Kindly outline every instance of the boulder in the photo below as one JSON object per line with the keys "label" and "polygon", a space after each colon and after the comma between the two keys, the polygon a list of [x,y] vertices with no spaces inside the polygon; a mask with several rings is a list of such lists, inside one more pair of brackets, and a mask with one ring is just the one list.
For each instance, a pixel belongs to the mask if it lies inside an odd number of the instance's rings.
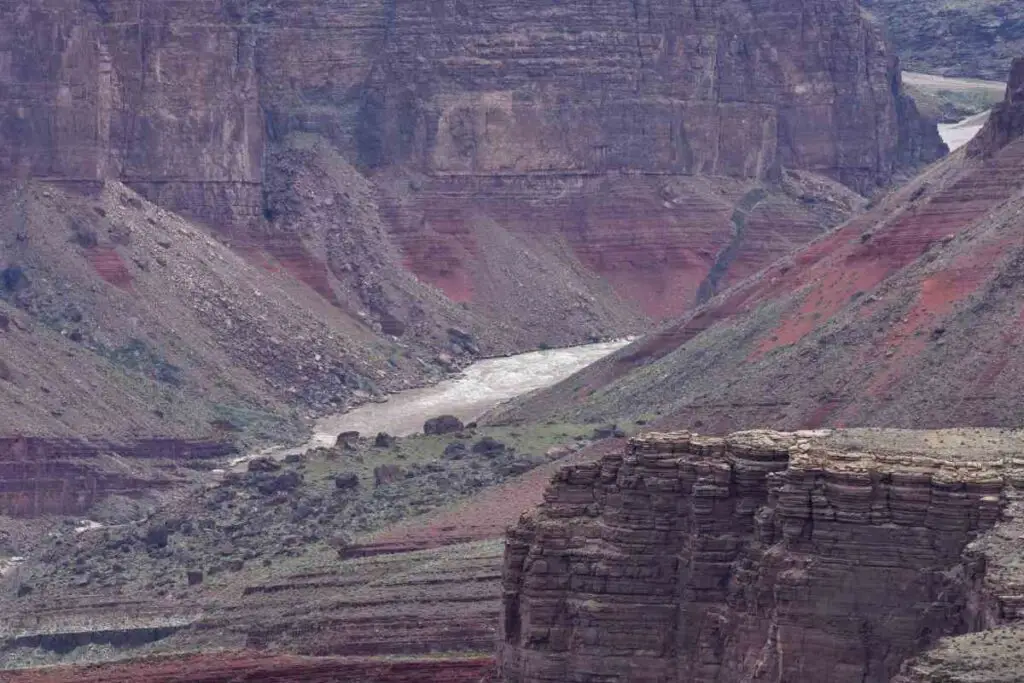
{"label": "boulder", "polygon": [[400,466],[391,464],[377,466],[374,470],[374,481],[376,487],[387,485],[404,478],[405,474],[403,470]]}
{"label": "boulder", "polygon": [[276,476],[261,479],[257,484],[257,488],[262,494],[267,495],[291,491],[297,488],[302,482],[303,478],[297,471],[288,471]]}
{"label": "boulder", "polygon": [[456,441],[449,444],[445,447],[442,458],[449,460],[459,460],[465,457],[468,451],[466,444]]}
{"label": "boulder", "polygon": [[162,548],[166,546],[169,540],[170,532],[166,525],[160,524],[151,527],[146,531],[144,539],[148,547],[155,548]]}
{"label": "boulder", "polygon": [[358,475],[353,472],[346,472],[338,475],[334,478],[335,488],[342,490],[350,490],[359,487],[360,483]]}
{"label": "boulder", "polygon": [[389,448],[395,444],[397,440],[397,438],[385,432],[379,432],[376,436],[374,442],[374,446],[380,448]]}
{"label": "boulder", "polygon": [[281,463],[271,458],[265,457],[261,457],[250,461],[247,468],[249,472],[272,472],[280,470],[282,466]]}
{"label": "boulder", "polygon": [[336,439],[335,443],[335,447],[349,447],[359,440],[360,436],[360,432],[352,430],[354,431],[346,431],[339,434]]}
{"label": "boulder", "polygon": [[473,444],[471,449],[474,454],[484,455],[490,457],[505,453],[508,449],[506,445],[489,436],[482,438]]}
{"label": "boulder", "polygon": [[452,415],[441,415],[427,420],[424,424],[423,429],[424,434],[429,435],[443,435],[462,431],[464,424],[460,419]]}

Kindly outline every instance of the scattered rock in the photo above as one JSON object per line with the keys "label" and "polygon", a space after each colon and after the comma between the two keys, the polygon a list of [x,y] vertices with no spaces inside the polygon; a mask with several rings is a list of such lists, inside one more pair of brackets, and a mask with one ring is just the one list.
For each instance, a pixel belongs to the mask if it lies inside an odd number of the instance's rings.
{"label": "scattered rock", "polygon": [[280,470],[282,466],[279,462],[271,458],[261,457],[253,460],[248,463],[248,472],[272,472]]}
{"label": "scattered rock", "polygon": [[491,457],[504,453],[507,449],[506,445],[489,436],[485,436],[472,445],[472,452],[475,454],[480,454]]}
{"label": "scattered rock", "polygon": [[335,442],[335,447],[342,447],[349,446],[358,441],[360,437],[360,432],[356,431],[345,431],[338,435]]}
{"label": "scattered rock", "polygon": [[458,418],[452,415],[441,415],[427,420],[424,424],[423,429],[424,434],[429,435],[441,435],[453,433],[461,431],[464,427],[463,422]]}
{"label": "scattered rock", "polygon": [[616,425],[612,424],[595,428],[593,433],[592,438],[597,439],[618,438],[622,438],[626,436],[625,432]]}
{"label": "scattered rock", "polygon": [[348,472],[337,475],[335,478],[334,482],[337,489],[346,490],[350,490],[359,487],[360,483],[358,475],[353,472]]}
{"label": "scattered rock", "polygon": [[465,457],[468,452],[467,446],[461,442],[451,442],[445,448],[443,454],[443,458],[450,460],[459,460]]}
{"label": "scattered rock", "polygon": [[377,466],[374,470],[374,476],[375,486],[378,487],[393,483],[404,478],[405,472],[400,466],[391,464]]}

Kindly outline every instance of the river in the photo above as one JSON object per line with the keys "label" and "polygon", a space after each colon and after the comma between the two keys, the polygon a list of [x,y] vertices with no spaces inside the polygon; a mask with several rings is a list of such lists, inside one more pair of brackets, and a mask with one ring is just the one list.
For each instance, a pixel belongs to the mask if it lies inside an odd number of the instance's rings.
{"label": "river", "polygon": [[468,423],[504,401],[534,390],[550,386],[629,343],[627,339],[572,347],[530,352],[509,356],[480,360],[465,368],[460,375],[431,386],[408,390],[391,395],[382,403],[367,403],[348,412],[324,417],[316,423],[312,439],[302,446],[288,449],[274,449],[236,459],[232,464],[236,466],[258,454],[279,457],[317,447],[333,445],[339,433],[355,430],[368,437],[383,431],[396,436],[407,436],[421,431],[425,420],[443,414],[455,415]]}
{"label": "river", "polygon": [[[232,464],[237,465],[258,455],[271,455],[279,457],[317,447],[334,445],[338,433],[355,430],[368,437],[382,431],[397,436],[407,436],[420,431],[425,420],[443,414],[455,415],[464,421],[472,421],[501,402],[534,390],[550,386],[627,344],[626,339],[580,346],[524,353],[516,355],[482,360],[467,367],[459,376],[434,385],[395,393],[382,403],[369,403],[344,413],[327,416],[316,422],[312,439],[302,446],[286,449],[273,449],[235,459]],[[988,115],[986,111],[957,123],[939,125],[939,133],[952,151],[969,142],[984,124]]]}
{"label": "river", "polygon": [[984,125],[990,113],[986,111],[953,124],[938,124],[939,134],[952,152],[967,144],[974,138]]}

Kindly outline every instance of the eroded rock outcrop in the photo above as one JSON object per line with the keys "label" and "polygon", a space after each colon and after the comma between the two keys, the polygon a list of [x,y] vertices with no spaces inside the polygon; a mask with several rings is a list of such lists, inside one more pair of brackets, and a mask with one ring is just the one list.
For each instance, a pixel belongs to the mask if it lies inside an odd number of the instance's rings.
{"label": "eroded rock outcrop", "polygon": [[504,571],[504,610],[499,657],[503,678],[510,683],[624,681],[889,681],[906,659],[930,646],[940,637],[983,627],[985,562],[968,546],[999,523],[1013,486],[1020,484],[1024,463],[989,443],[953,456],[940,434],[858,431],[846,432],[744,432],[720,440],[681,432],[633,439],[625,453],[566,468],[556,477],[537,513],[525,516],[509,534]]}

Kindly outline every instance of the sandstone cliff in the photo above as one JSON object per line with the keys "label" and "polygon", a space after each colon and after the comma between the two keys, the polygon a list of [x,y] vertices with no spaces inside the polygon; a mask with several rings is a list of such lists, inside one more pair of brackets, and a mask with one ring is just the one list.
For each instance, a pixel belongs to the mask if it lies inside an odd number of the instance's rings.
{"label": "sandstone cliff", "polygon": [[1022,329],[1020,271],[1024,256],[1024,171],[1020,86],[1024,73],[1018,61],[1006,97],[973,144],[932,167],[858,217],[709,302],[702,307],[545,392],[527,398],[502,414],[501,419],[558,415],[596,419],[659,418],[665,428],[699,428],[718,434],[755,425],[784,429],[826,426],[889,426],[919,428],[950,426],[1017,426],[1023,406],[1019,389],[1024,379],[1024,368],[1013,346]]}
{"label": "sandstone cliff", "polygon": [[744,432],[722,439],[679,433],[633,439],[625,453],[564,469],[553,481],[542,506],[509,533],[504,572],[504,611],[499,658],[503,680],[518,683],[549,681],[777,681],[884,682],[897,673],[905,659],[932,645],[941,636],[990,627],[1017,614],[993,607],[1010,574],[990,567],[985,544],[1004,534],[1006,507],[1016,509],[1015,489],[1024,473],[1013,448],[995,438],[962,441],[957,434],[856,430],[848,432]]}
{"label": "sandstone cliff", "polygon": [[[12,19],[0,34],[0,81],[6,94],[0,128],[0,176],[36,176],[82,185],[118,178],[160,205],[212,225],[231,241],[270,251],[306,279],[343,297],[355,258],[296,235],[275,200],[275,151],[295,134],[314,135],[373,180],[375,206],[363,206],[385,224],[412,272],[497,321],[540,308],[555,340],[628,327],[629,313],[594,280],[595,272],[655,316],[681,313],[713,270],[728,270],[732,254],[756,270],[780,252],[817,235],[822,218],[797,196],[782,194],[754,210],[743,199],[788,167],[823,174],[866,192],[940,153],[942,144],[901,93],[897,64],[855,1],[775,0],[768,3],[733,0],[708,6],[604,0],[593,6],[419,1],[397,5],[379,0],[266,2],[254,0],[181,3],[168,0],[4,0],[3,15]],[[427,294],[405,290],[405,297],[375,296],[383,322],[422,307],[429,318],[437,305]],[[733,219],[737,209],[761,217],[745,232]],[[325,216],[314,233],[341,227]],[[696,181],[694,175],[729,177],[729,181]],[[368,281],[356,295],[372,296],[375,284]],[[551,291],[536,295],[536,274]]]}

